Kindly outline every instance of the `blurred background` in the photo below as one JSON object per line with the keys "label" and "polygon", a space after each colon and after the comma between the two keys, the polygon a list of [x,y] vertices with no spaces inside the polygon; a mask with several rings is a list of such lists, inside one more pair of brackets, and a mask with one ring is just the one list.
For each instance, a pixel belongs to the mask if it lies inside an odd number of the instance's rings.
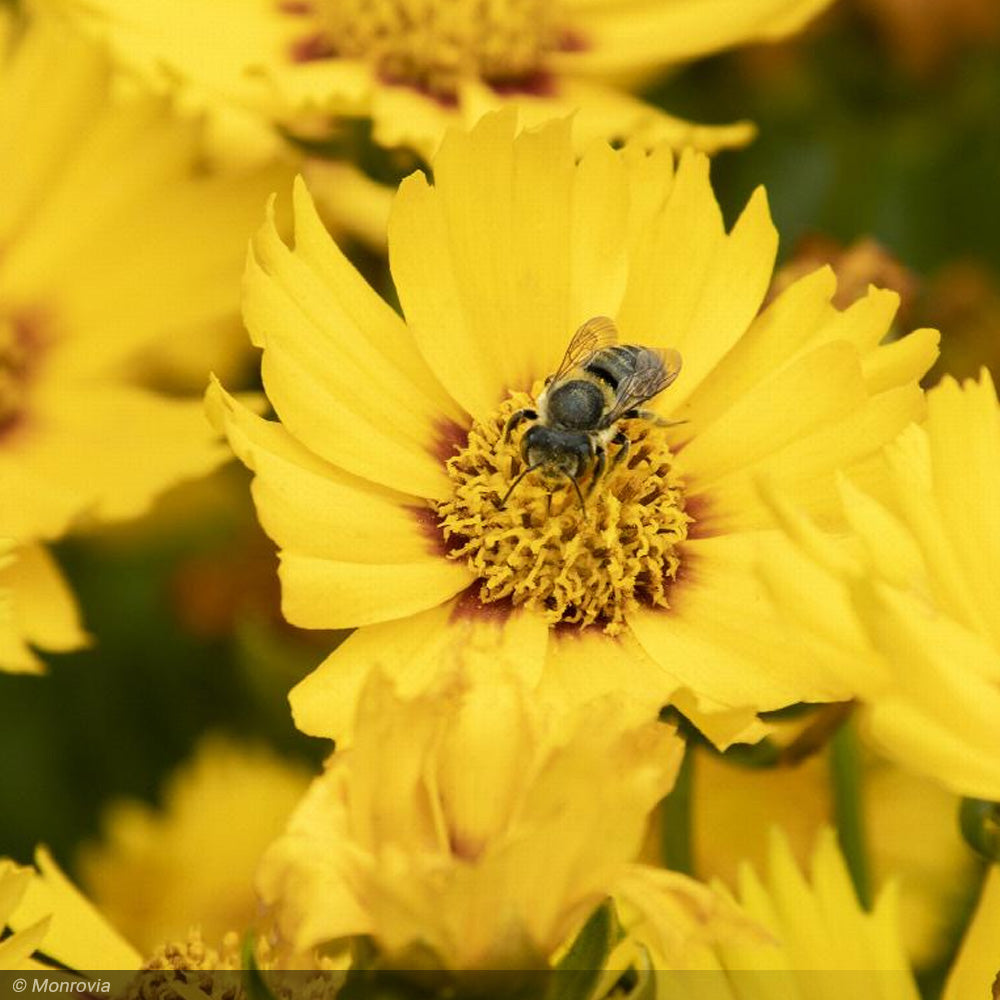
{"label": "blurred background", "polygon": [[[136,935],[162,936],[162,927],[141,928],[149,913],[127,914],[140,885],[153,894],[177,878],[164,844],[174,843],[176,860],[200,852],[207,867],[239,863],[225,854],[228,830],[259,824],[263,844],[331,746],[296,733],[287,707],[286,691],[320,662],[342,636],[300,632],[280,620],[274,549],[256,526],[245,471],[231,463],[204,481],[171,490],[143,520],[67,540],[53,547],[79,598],[94,647],[74,654],[48,656],[48,677],[0,676],[0,853],[28,862],[36,842],[47,843],[62,864]],[[755,121],[761,137],[747,149],[718,155],[714,169],[715,187],[730,221],[756,185],[765,184],[782,239],[779,283],[826,260],[837,266],[847,301],[872,281],[902,294],[901,327],[935,326],[943,331],[942,358],[930,381],[946,371],[961,377],[1000,363],[1000,9],[995,0],[842,0],[803,36],[788,44],[745,49],[704,61],[649,85],[646,96],[672,112],[700,122]],[[883,775],[877,778],[880,802],[893,803],[897,826],[905,817],[939,860],[914,880],[942,884],[908,934],[930,990],[950,947],[948,927],[970,901],[973,867],[950,825],[952,804],[932,803],[934,793],[895,786]],[[707,790],[702,820],[719,836],[695,840],[695,868],[728,873],[737,854],[762,851],[769,810],[746,810],[715,764],[702,770],[703,788],[718,788],[717,809]],[[830,811],[822,765],[814,761],[771,783],[776,800],[795,801],[802,849]],[[378,288],[388,288],[380,256],[357,245],[350,252]],[[886,826],[886,841],[908,838],[886,818],[872,824]],[[155,853],[163,881],[145,883]],[[743,783],[743,794],[764,802],[766,792]],[[911,870],[926,863],[911,843]],[[878,870],[903,861],[881,858]]]}

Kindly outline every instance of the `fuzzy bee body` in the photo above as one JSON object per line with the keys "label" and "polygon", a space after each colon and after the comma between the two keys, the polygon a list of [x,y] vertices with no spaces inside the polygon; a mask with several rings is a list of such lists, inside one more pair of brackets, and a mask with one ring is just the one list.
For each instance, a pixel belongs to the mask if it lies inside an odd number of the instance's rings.
{"label": "fuzzy bee body", "polygon": [[663,351],[632,344],[618,344],[617,328],[608,317],[595,317],[578,328],[557,371],[547,379],[534,407],[516,411],[507,422],[504,433],[505,441],[523,420],[535,421],[522,436],[520,451],[524,466],[500,503],[501,510],[520,481],[531,471],[538,470],[547,481],[571,480],[585,512],[585,503],[578,481],[588,470],[592,470],[588,496],[606,470],[608,445],[615,444],[619,447],[612,461],[612,468],[626,457],[630,440],[618,426],[620,420],[640,417],[662,425],[668,422],[639,407],[671,384],[680,372],[681,356],[674,350]]}

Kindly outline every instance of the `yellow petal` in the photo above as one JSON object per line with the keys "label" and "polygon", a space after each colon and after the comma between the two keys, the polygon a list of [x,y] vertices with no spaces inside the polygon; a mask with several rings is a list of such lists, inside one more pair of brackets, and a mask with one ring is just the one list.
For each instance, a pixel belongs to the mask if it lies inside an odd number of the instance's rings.
{"label": "yellow petal", "polygon": [[677,409],[744,333],[757,312],[769,284],[778,238],[771,222],[763,189],[758,188],[730,233],[725,233],[720,210],[709,182],[707,157],[686,154],[682,159],[672,188],[662,211],[652,219],[648,231],[641,236],[631,262],[629,281],[618,317],[624,340],[679,350],[684,360],[683,371],[667,397],[670,410]]}
{"label": "yellow petal", "polygon": [[269,89],[261,74],[248,72],[249,67],[269,67],[287,62],[290,47],[302,31],[301,18],[282,13],[280,5],[264,0],[201,4],[194,0],[164,3],[159,0],[135,0],[123,5],[113,0],[89,0],[82,4],[74,1],[59,4],[82,25],[108,42],[119,59],[159,90],[185,84],[185,98],[199,107],[216,103],[220,97],[245,103],[268,102]]}
{"label": "yellow petal", "polygon": [[733,535],[687,542],[681,579],[670,592],[671,607],[668,611],[642,610],[628,621],[641,645],[678,683],[723,706],[734,708],[754,706],[759,710],[769,710],[799,701],[840,700],[850,695],[828,664],[802,657],[800,646],[789,634],[757,577],[756,564],[760,550],[754,537]]}
{"label": "yellow petal", "polygon": [[67,967],[84,970],[110,969],[131,970],[139,968],[141,957],[104,919],[67,878],[44,847],[36,849],[36,865],[40,874],[32,880],[21,903],[9,922],[12,929],[19,930],[51,915],[51,922],[44,944],[44,953]]}
{"label": "yellow petal", "polygon": [[[106,56],[50,13],[34,18],[3,66],[0,123],[13,154],[0,158],[0,181],[6,194],[0,214],[0,239],[5,246],[0,295],[6,304],[33,310],[52,328],[45,372],[53,379],[105,371],[128,362],[141,365],[137,355],[195,329],[217,347],[236,315],[238,278],[243,261],[247,228],[256,220],[263,197],[290,172],[281,166],[206,171],[197,123],[177,119],[161,101],[149,97],[112,95]],[[203,363],[194,373],[200,382],[208,372]]]}
{"label": "yellow petal", "polygon": [[831,303],[837,284],[833,269],[823,267],[795,282],[787,288],[755,318],[745,333],[715,368],[712,378],[702,382],[689,398],[684,412],[694,426],[708,426],[756,385],[783,367],[800,351],[816,346],[816,331],[834,310]]}
{"label": "yellow petal", "polygon": [[30,959],[32,954],[38,951],[48,932],[51,922],[51,917],[45,917],[28,927],[0,942],[0,970],[19,970],[34,967]]}
{"label": "yellow petal", "polygon": [[431,687],[440,676],[454,671],[463,662],[474,675],[477,669],[488,670],[504,664],[524,677],[529,686],[537,684],[541,675],[549,630],[540,616],[517,610],[507,613],[501,607],[480,609],[474,600],[466,597],[431,608],[412,617],[359,629],[294,689],[289,696],[296,725],[307,734],[337,739],[339,745],[353,739],[354,713],[362,687],[376,666],[393,679],[401,697],[410,697]]}
{"label": "yellow petal", "polygon": [[449,392],[474,416],[486,417],[510,388],[529,389],[534,380],[555,369],[576,324],[589,317],[570,315],[571,257],[569,242],[574,172],[569,121],[552,122],[534,132],[524,132],[512,143],[516,117],[507,112],[486,117],[467,135],[453,131],[444,141],[434,163],[434,187],[417,174],[402,183],[390,219],[390,263],[403,310],[425,357]]}
{"label": "yellow petal", "polygon": [[628,929],[638,939],[649,946],[661,968],[683,967],[691,950],[707,943],[735,940],[758,944],[766,940],[766,935],[757,923],[746,915],[727,895],[679,873],[637,864],[625,865],[613,886],[614,895],[639,915],[639,921]]}
{"label": "yellow petal", "polygon": [[[677,151],[690,147],[706,153],[744,146],[753,139],[757,131],[750,122],[741,122],[717,126],[699,124],[670,115],[630,94],[604,82],[571,76],[552,79],[551,93],[541,96],[528,93],[518,94],[513,99],[517,106],[520,121],[525,128],[538,128],[550,119],[572,116],[574,148],[585,151],[592,143],[611,139],[626,140],[648,148],[662,143]],[[477,80],[469,80],[460,89],[461,120],[470,128],[485,115],[511,103],[512,98]]]}
{"label": "yellow petal", "polygon": [[885,467],[878,450],[922,414],[923,394],[917,385],[910,384],[867,398],[840,419],[815,428],[812,432],[795,439],[758,462],[717,480],[711,490],[706,492],[705,514],[712,530],[751,530],[769,526],[773,523],[770,511],[760,504],[759,485],[766,483],[773,492],[796,498],[795,503],[827,525],[839,525],[844,518],[837,491],[838,476],[842,471],[865,488],[883,494],[886,489]]}
{"label": "yellow petal", "polygon": [[[7,474],[41,484],[43,498],[58,494],[63,523],[73,516],[111,521],[144,514],[158,493],[184,479],[203,475],[226,459],[226,449],[217,441],[199,400],[179,400],[123,385],[83,383],[78,386],[47,386],[45,395],[24,434],[12,440],[4,450],[0,478]],[[60,522],[43,505],[38,513],[47,516],[44,522],[34,526],[31,511],[18,513],[19,537],[36,537]]]}
{"label": "yellow petal", "polygon": [[[8,50],[9,37],[3,39],[5,57],[10,52],[0,93],[0,127],[7,141],[18,136],[17,155],[0,156],[0,187],[4,192],[0,215],[0,237],[6,245],[19,229],[23,228],[62,170],[68,150],[84,138],[103,101],[109,69],[98,51],[58,29],[53,19],[40,17],[36,29],[26,33],[13,50]],[[52,87],[52,80],[63,73],[74,86]]]}
{"label": "yellow petal", "polygon": [[889,388],[918,380],[931,368],[937,358],[940,335],[936,330],[921,329],[901,338],[882,345],[868,357],[864,365],[866,387],[870,393],[881,392]]}
{"label": "yellow petal", "polygon": [[602,72],[685,61],[745,42],[775,40],[800,30],[808,21],[829,4],[829,0],[680,0],[667,4],[634,3],[590,3],[572,0],[573,26],[590,44],[581,51],[566,54],[561,62],[568,69]]}
{"label": "yellow petal", "polygon": [[369,104],[374,140],[386,149],[413,149],[427,162],[433,157],[448,129],[461,123],[459,108],[446,104],[407,84],[397,85],[381,80],[373,80],[370,92]]}
{"label": "yellow petal", "polygon": [[1000,649],[1000,589],[996,585],[996,568],[1000,563],[1000,525],[996,513],[1000,506],[1000,409],[990,374],[984,370],[980,382],[967,381],[962,390],[952,379],[945,379],[929,393],[927,429],[934,480],[934,495],[951,549],[958,564],[970,604],[976,608],[978,619]]}
{"label": "yellow petal", "polygon": [[459,563],[442,558],[403,563],[359,563],[304,555],[286,549],[280,556],[279,576],[282,586],[282,612],[288,621],[303,628],[339,629],[403,618],[442,604],[469,585],[471,580],[467,569]]}
{"label": "yellow petal", "polygon": [[205,397],[210,419],[225,434],[239,459],[256,474],[252,489],[262,526],[279,547],[299,554],[349,563],[410,562],[444,562],[443,545],[439,535],[435,540],[434,514],[421,499],[384,488],[341,471],[308,451],[278,423],[261,419],[213,381]]}
{"label": "yellow petal", "polygon": [[647,654],[628,630],[611,638],[598,629],[579,629],[567,627],[553,630],[550,636],[539,697],[551,700],[554,705],[578,704],[615,692],[633,704],[637,717],[653,718],[677,690],[676,680]]}
{"label": "yellow petal", "polygon": [[986,640],[944,616],[930,612],[919,598],[896,593],[883,586],[869,586],[862,583],[855,586],[855,604],[876,646],[892,668],[891,684],[873,697],[868,709],[871,734],[884,750],[908,766],[928,773],[959,794],[1000,800],[1000,732],[994,723],[1000,710],[1000,654]]}
{"label": "yellow petal", "polygon": [[700,491],[719,477],[754,464],[798,439],[805,438],[827,425],[838,424],[865,401],[858,355],[850,345],[841,342],[823,345],[765,379],[742,395],[719,420],[705,428],[695,428],[693,439],[683,449],[681,461],[693,480],[696,491]]}
{"label": "yellow petal", "polygon": [[283,936],[297,951],[306,951],[325,941],[371,932],[372,920],[361,905],[353,889],[352,866],[364,864],[363,852],[350,840],[349,817],[346,807],[344,786],[337,775],[315,780],[290,819],[287,830],[264,854],[256,879],[256,889],[265,905],[279,904],[277,922]]}
{"label": "yellow petal", "polygon": [[52,652],[60,652],[80,648],[90,641],[82,627],[76,602],[55,561],[42,545],[29,545],[18,548],[14,560],[0,569],[0,588],[8,591],[12,614],[9,626],[11,633],[3,644],[5,649],[20,651],[12,663],[0,656],[0,661],[5,669],[36,671],[43,669],[41,661],[27,648],[27,644]]}
{"label": "yellow petal", "polygon": [[296,243],[292,250],[281,241],[274,224],[273,208],[254,241],[244,282],[244,317],[255,343],[264,348],[262,371],[267,394],[283,422],[311,451],[348,470],[395,488],[430,497],[441,495],[447,484],[441,457],[442,438],[460,417],[422,361],[406,326],[353,269],[323,228],[304,186],[299,182],[295,194]]}

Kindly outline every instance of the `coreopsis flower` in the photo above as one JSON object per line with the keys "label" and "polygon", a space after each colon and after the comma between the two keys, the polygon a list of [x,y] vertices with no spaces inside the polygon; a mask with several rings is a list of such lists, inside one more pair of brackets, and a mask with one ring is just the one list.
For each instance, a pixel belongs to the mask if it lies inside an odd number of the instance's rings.
{"label": "coreopsis flower", "polygon": [[[754,736],[755,711],[852,694],[821,655],[806,659],[771,609],[755,568],[759,537],[775,529],[754,484],[765,473],[816,513],[834,513],[836,471],[867,463],[883,444],[923,411],[917,380],[936,355],[936,333],[924,330],[882,347],[897,296],[875,290],[843,312],[831,305],[836,280],[825,268],[795,283],[761,313],[778,240],[761,190],[727,233],[710,185],[706,157],[595,146],[577,162],[565,120],[515,136],[514,116],[503,112],[446,139],[434,164],[434,185],[418,172],[402,183],[389,227],[390,263],[404,319],[367,286],[322,229],[304,185],[295,188],[295,247],[285,245],[269,219],[254,240],[244,286],[246,323],[262,354],[263,383],[281,423],[262,420],[213,385],[209,411],[255,476],[253,490],[261,523],[280,548],[284,614],[307,629],[361,627],[291,695],[298,726],[309,733],[346,740],[359,688],[375,662],[386,664],[405,693],[425,687],[454,649],[481,660],[510,658],[548,702],[572,703],[608,689],[627,692],[652,712],[672,699],[719,742]],[[684,361],[675,383],[648,404],[675,426],[644,418],[620,421],[622,458],[600,478],[585,470],[578,487],[530,474],[501,502],[525,467],[519,450],[522,432],[503,433],[514,413],[534,404],[577,327],[600,315],[614,319],[623,342],[679,351]]]}
{"label": "coreopsis flower", "polygon": [[8,933],[0,942],[0,969],[53,969],[53,962],[64,968],[85,970],[102,969],[130,970],[139,968],[141,960],[139,955],[69,881],[44,848],[36,850],[35,868],[18,865],[7,859],[0,859],[0,934]]}
{"label": "coreopsis flower", "polygon": [[[991,377],[984,371],[978,382],[946,379],[929,392],[927,422],[906,428],[883,452],[883,487],[876,496],[848,480],[842,486],[843,508],[855,540],[853,550],[825,535],[789,503],[776,504],[792,541],[784,560],[766,560],[762,567],[779,604],[803,627],[798,638],[808,652],[813,646],[838,646],[853,666],[853,684],[865,702],[866,725],[878,747],[905,766],[932,776],[959,794],[1000,800],[1000,621],[1000,593],[995,582],[1000,550],[1000,410]],[[802,600],[807,592],[823,600]]]}
{"label": "coreopsis flower", "polygon": [[451,969],[541,969],[610,894],[638,915],[633,930],[666,954],[714,936],[757,934],[734,906],[684,875],[632,862],[640,848],[649,813],[673,784],[683,747],[672,728],[654,721],[630,721],[620,699],[608,696],[559,717],[537,704],[517,674],[498,664],[472,678],[463,657],[452,674],[429,692],[402,698],[380,673],[371,677],[357,705],[357,738],[350,749],[334,755],[262,862],[258,883],[264,901],[273,907],[278,930],[297,952],[358,935],[370,935],[386,965]]}
{"label": "coreopsis flower", "polygon": [[740,870],[736,895],[745,911],[769,931],[770,941],[725,943],[688,955],[687,971],[656,973],[656,996],[669,999],[707,995],[716,1000],[741,1000],[747,996],[767,1000],[833,1000],[846,994],[889,1000],[918,1000],[920,995],[906,957],[899,932],[896,887],[891,883],[883,889],[870,913],[860,907],[832,830],[826,829],[813,852],[810,879],[801,871],[783,837],[775,833],[771,839],[766,878],[761,878],[749,864]]}
{"label": "coreopsis flower", "polygon": [[[22,546],[59,537],[72,527],[90,522],[131,517],[144,512],[158,493],[184,478],[202,475],[224,457],[198,403],[145,388],[146,362],[165,343],[197,336],[208,350],[216,331],[233,325],[237,306],[234,290],[243,258],[245,233],[266,191],[286,174],[278,168],[225,176],[208,174],[201,165],[197,127],[175,122],[163,101],[115,94],[107,58],[91,44],[45,16],[17,22],[7,13],[8,42],[0,56],[0,116],[4,138],[0,152],[0,532]],[[63,592],[53,563],[38,549],[24,548],[9,570],[28,591],[23,599],[14,594],[15,613],[25,613],[40,588]],[[27,640],[58,650],[83,639],[65,606],[55,603],[49,622],[31,612]]]}
{"label": "coreopsis flower", "polygon": [[[909,960],[922,969],[940,964],[953,946],[953,932],[968,907],[979,876],[979,866],[954,820],[960,804],[954,795],[927,778],[904,769],[873,753],[864,753],[861,781],[866,850],[874,884],[896,882],[899,904],[899,933]],[[794,765],[765,768],[740,767],[709,751],[697,755],[692,803],[692,855],[696,859],[695,874],[706,881],[716,877],[735,885],[740,867],[749,864],[764,871],[771,849],[770,832],[779,825],[792,855],[802,865],[809,859],[821,830],[834,819],[829,758],[822,751]],[[920,837],[909,835],[919,827]]]}
{"label": "coreopsis flower", "polygon": [[304,768],[289,763],[263,748],[211,736],[200,744],[193,760],[174,774],[165,790],[162,811],[138,802],[114,802],[104,816],[102,841],[85,847],[80,856],[80,879],[89,897],[138,947],[148,952],[168,941],[183,938],[194,918],[207,941],[222,941],[229,932],[252,926],[258,905],[253,892],[253,875],[262,853],[281,831],[309,782]]}
{"label": "coreopsis flower", "polygon": [[751,0],[721,4],[712,0],[599,0],[502,0],[484,5],[453,0],[390,0],[373,4],[356,0],[254,0],[250,3],[199,3],[194,0],[59,0],[59,4],[112,42],[122,59],[161,84],[181,82],[209,103],[221,100],[259,112],[293,130],[316,116],[371,119],[374,140],[385,148],[406,147],[430,157],[449,124],[472,124],[487,111],[515,101],[526,121],[538,122],[577,111],[578,138],[636,136],[711,149],[746,142],[753,132],[747,124],[719,127],[696,126],[667,115],[604,81],[687,61],[732,46],[787,37],[808,22],[830,0]]}

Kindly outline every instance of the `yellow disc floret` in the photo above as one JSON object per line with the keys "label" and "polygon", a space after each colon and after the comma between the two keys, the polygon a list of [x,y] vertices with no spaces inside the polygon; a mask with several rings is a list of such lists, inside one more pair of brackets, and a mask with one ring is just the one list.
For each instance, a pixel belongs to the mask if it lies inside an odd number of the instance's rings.
{"label": "yellow disc floret", "polygon": [[[669,586],[680,568],[681,550],[691,519],[684,509],[684,491],[662,428],[640,419],[620,424],[631,442],[627,457],[595,483],[583,510],[571,483],[552,485],[535,472],[529,473],[500,510],[500,501],[522,468],[518,431],[505,443],[502,432],[509,415],[532,402],[527,395],[519,392],[506,401],[489,421],[474,423],[465,447],[446,464],[454,486],[453,496],[437,506],[449,557],[464,560],[481,582],[478,598],[484,603],[506,600],[540,611],[551,623],[600,624],[609,635],[620,632],[629,613],[642,605],[667,608]],[[589,472],[579,483],[585,494],[592,483]],[[618,448],[611,444],[609,467]]]}
{"label": "yellow disc floret", "polygon": [[320,0],[319,10],[329,41],[338,55],[369,60],[387,80],[411,83],[441,97],[453,97],[461,78],[478,78],[494,84],[515,84],[537,73],[551,38],[551,0]]}

